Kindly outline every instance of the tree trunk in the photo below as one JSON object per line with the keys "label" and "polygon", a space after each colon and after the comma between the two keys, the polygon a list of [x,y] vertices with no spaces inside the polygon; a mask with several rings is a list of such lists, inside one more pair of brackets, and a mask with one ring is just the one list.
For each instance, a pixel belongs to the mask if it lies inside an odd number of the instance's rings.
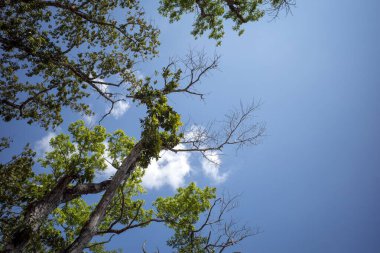
{"label": "tree trunk", "polygon": [[41,225],[47,218],[50,213],[62,203],[65,203],[86,194],[95,194],[104,191],[110,184],[112,180],[106,180],[99,183],[80,184],[71,188],[67,188],[73,178],[72,176],[64,175],[58,182],[54,189],[42,199],[32,204],[26,209],[26,213],[24,215],[24,220],[21,226],[17,228],[10,243],[6,245],[5,252],[22,252],[25,247],[30,240],[32,234],[38,230]]}
{"label": "tree trunk", "polygon": [[128,157],[124,160],[122,164],[113,177],[111,182],[102,197],[100,201],[96,207],[91,214],[89,219],[82,229],[79,235],[73,243],[65,250],[62,252],[69,253],[81,253],[95,235],[97,232],[97,228],[104,218],[106,209],[112,200],[116,193],[118,188],[122,183],[123,181],[127,180],[132,173],[136,167],[136,163],[140,156],[141,155],[142,145],[141,141],[135,145]]}
{"label": "tree trunk", "polygon": [[26,212],[23,216],[23,220],[21,224],[15,231],[11,240],[5,247],[5,252],[19,253],[22,252],[25,247],[30,240],[32,236],[32,234],[36,232],[44,221],[45,221],[50,213],[61,203],[65,190],[74,177],[69,175],[65,175],[59,179],[55,187],[46,195],[40,200],[36,202],[31,204],[26,210]]}

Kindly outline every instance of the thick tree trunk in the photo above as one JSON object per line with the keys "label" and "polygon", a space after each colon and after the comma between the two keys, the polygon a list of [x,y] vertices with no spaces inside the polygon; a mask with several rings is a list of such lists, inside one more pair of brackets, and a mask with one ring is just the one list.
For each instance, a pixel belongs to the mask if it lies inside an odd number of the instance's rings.
{"label": "thick tree trunk", "polygon": [[26,212],[23,216],[23,220],[21,226],[17,228],[11,240],[5,247],[5,252],[21,253],[31,238],[32,234],[36,232],[52,211],[61,203],[64,192],[68,185],[73,180],[73,176],[65,175],[59,179],[56,185],[51,192],[50,192],[40,200],[34,203],[29,207],[27,208]]}
{"label": "thick tree trunk", "polygon": [[112,180],[106,180],[99,183],[95,183],[81,184],[71,188],[68,188],[69,183],[73,180],[73,177],[66,175],[59,180],[53,190],[42,199],[28,207],[26,212],[24,215],[24,220],[21,227],[16,230],[10,243],[6,245],[5,252],[22,252],[25,247],[31,239],[31,235],[38,230],[41,225],[47,218],[50,213],[62,203],[65,203],[86,194],[95,194],[104,191],[110,184]]}
{"label": "thick tree trunk", "polygon": [[91,214],[89,219],[82,229],[79,235],[73,243],[65,250],[62,252],[69,253],[81,253],[95,235],[97,232],[98,225],[101,223],[104,218],[106,209],[112,200],[116,193],[118,188],[124,181],[128,179],[136,167],[136,163],[141,155],[142,145],[141,141],[135,145],[128,157],[124,160],[122,164],[113,177],[111,182],[102,197],[100,201],[96,207]]}

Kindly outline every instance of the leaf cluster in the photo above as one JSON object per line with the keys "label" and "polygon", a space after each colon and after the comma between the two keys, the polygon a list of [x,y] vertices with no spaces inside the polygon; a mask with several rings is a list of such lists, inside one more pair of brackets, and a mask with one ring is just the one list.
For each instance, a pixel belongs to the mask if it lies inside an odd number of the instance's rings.
{"label": "leaf cluster", "polygon": [[[0,115],[6,122],[15,119],[27,119],[30,124],[36,122],[45,128],[59,125],[62,121],[61,112],[63,107],[69,107],[74,111],[91,114],[89,107],[83,100],[94,90],[106,100],[114,102],[111,94],[107,94],[99,88],[101,81],[107,78],[116,77],[126,82],[136,61],[152,57],[157,54],[158,38],[159,31],[155,28],[145,19],[143,10],[138,1],[110,1],[106,0],[98,1],[76,1],[6,0],[1,4],[0,19],[0,100],[2,104],[0,111]],[[116,18],[119,7],[123,10],[123,18]]]}
{"label": "leaf cluster", "polygon": [[245,23],[257,21],[264,15],[264,11],[262,10],[263,0],[257,0],[240,1],[232,0],[193,0],[189,1],[181,0],[161,0],[159,11],[164,16],[168,17],[170,22],[179,21],[184,14],[195,13],[195,20],[193,24],[193,29],[191,33],[196,37],[202,36],[205,32],[209,32],[208,37],[217,41],[218,45],[220,45],[225,32],[224,31],[224,20],[231,20],[233,24],[233,30],[237,31],[241,35],[244,31],[241,26]]}
{"label": "leaf cluster", "polygon": [[162,198],[158,198],[154,204],[157,209],[157,216],[163,219],[168,226],[169,227],[174,230],[174,235],[167,241],[168,245],[182,253],[193,252],[206,252],[204,248],[207,241],[206,237],[195,235],[194,231],[196,230],[195,226],[198,222],[201,214],[205,212],[211,208],[211,200],[216,198],[216,188],[207,187],[201,190],[195,183],[190,183],[187,187],[178,189],[177,193],[172,197]]}
{"label": "leaf cluster", "polygon": [[141,138],[143,142],[142,158],[139,163],[144,168],[148,166],[152,158],[158,159],[160,151],[164,149],[169,149],[174,147],[179,144],[182,135],[178,133],[179,128],[182,124],[180,116],[168,103],[167,95],[178,87],[178,83],[181,77],[181,72],[180,70],[174,73],[165,68],[164,67],[162,74],[163,79],[171,78],[170,82],[165,83],[164,87],[161,89],[155,87],[157,81],[154,81],[152,85],[150,78],[146,78],[145,83],[141,82],[139,87],[135,87],[132,92],[134,100],[146,106],[147,110],[147,114],[145,118],[141,120],[142,130]]}

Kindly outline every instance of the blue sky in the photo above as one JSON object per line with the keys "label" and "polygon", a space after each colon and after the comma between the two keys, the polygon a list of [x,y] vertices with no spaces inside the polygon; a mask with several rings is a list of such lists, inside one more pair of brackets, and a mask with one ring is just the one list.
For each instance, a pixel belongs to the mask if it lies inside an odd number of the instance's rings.
{"label": "blue sky", "polygon": [[[219,183],[202,173],[202,164],[197,157],[190,157],[191,172],[183,177],[185,183],[195,180],[200,184],[216,185],[220,190],[241,195],[239,205],[234,214],[236,219],[253,227],[259,226],[264,232],[246,240],[236,249],[245,252],[268,253],[278,252],[323,253],[349,252],[373,253],[380,252],[380,148],[379,116],[380,112],[380,34],[379,1],[327,0],[311,1],[299,0],[291,15],[271,21],[267,19],[255,24],[247,25],[245,34],[240,37],[228,29],[221,47],[215,48],[215,42],[204,38],[195,41],[190,35],[192,17],[186,17],[180,23],[170,24],[155,14],[155,6],[146,5],[147,11],[161,31],[160,57],[152,62],[141,66],[141,74],[146,75],[166,64],[170,56],[184,56],[189,49],[202,50],[213,56],[214,52],[222,56],[219,69],[204,79],[199,89],[208,94],[205,101],[185,95],[171,98],[170,102],[184,117],[204,125],[211,119],[221,119],[226,112],[239,105],[240,101],[247,103],[260,100],[262,104],[256,115],[256,120],[266,122],[266,134],[260,145],[243,149],[238,152],[228,149],[221,158],[220,175],[228,173],[226,180]],[[167,233],[161,226],[155,225],[150,228],[119,236],[110,246],[123,249],[127,252],[137,252],[145,240],[148,249],[163,248]],[[17,122],[9,124],[2,123],[2,135],[13,135],[16,142],[23,143],[28,141],[34,144],[45,136],[46,132],[37,127],[25,127],[24,123]],[[132,106],[118,119],[110,117],[103,123],[110,129],[124,128],[138,136],[138,119],[142,111]],[[172,186],[165,184],[149,191],[148,199],[173,193]],[[67,124],[79,116],[66,113]]]}

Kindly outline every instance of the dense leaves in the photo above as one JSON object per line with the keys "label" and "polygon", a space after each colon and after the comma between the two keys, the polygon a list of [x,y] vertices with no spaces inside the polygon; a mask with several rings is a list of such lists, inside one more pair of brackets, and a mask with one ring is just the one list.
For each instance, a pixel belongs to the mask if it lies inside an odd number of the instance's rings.
{"label": "dense leaves", "polygon": [[33,159],[35,154],[30,148],[29,146],[26,146],[21,154],[12,157],[10,161],[4,164],[0,164],[0,171],[1,175],[8,175],[6,176],[0,176],[0,211],[1,219],[4,220],[14,216],[14,214],[20,211],[19,207],[20,208],[24,207],[26,202],[33,200],[33,196],[31,196],[30,192],[31,184],[29,180],[31,178],[35,175],[32,169],[34,163]]}
{"label": "dense leaves", "polygon": [[[148,58],[157,54],[156,48],[159,43],[157,39],[159,32],[145,20],[143,11],[138,1],[51,1],[7,0],[1,4],[0,19],[0,43],[1,47],[0,74],[0,99],[2,104],[0,114],[5,121],[16,119],[27,119],[29,123],[37,122],[44,127],[59,125],[62,121],[61,111],[63,107],[69,107],[75,111],[91,114],[88,105],[81,100],[90,95],[92,89],[109,102],[118,101],[101,88],[108,85],[103,80],[112,77],[116,77],[125,82],[129,81],[134,63],[139,60]],[[123,8],[123,15],[117,15],[116,10]]]}
{"label": "dense leaves", "polygon": [[253,22],[257,21],[264,16],[266,10],[270,12],[276,12],[283,8],[288,8],[289,5],[293,4],[293,0],[247,0],[243,1],[239,0],[161,0],[160,5],[159,12],[163,15],[169,18],[170,22],[179,21],[184,14],[195,13],[195,20],[193,24],[193,29],[191,33],[196,37],[202,36],[205,32],[209,32],[208,37],[217,40],[217,43],[220,45],[225,32],[224,25],[224,20],[231,20],[233,25],[231,29],[236,30],[240,36],[244,31],[242,25],[249,22]]}
{"label": "dense leaves", "polygon": [[215,198],[215,188],[211,188],[207,187],[203,190],[197,187],[195,183],[191,183],[187,188],[179,188],[178,192],[175,196],[166,198],[158,198],[155,203],[155,205],[158,211],[158,216],[164,219],[167,225],[175,231],[173,237],[168,240],[168,245],[178,250],[178,252],[208,252],[204,249],[207,242],[207,238],[200,236],[195,236],[194,231],[196,230],[195,226],[200,219],[200,215],[211,208],[211,200]]}

